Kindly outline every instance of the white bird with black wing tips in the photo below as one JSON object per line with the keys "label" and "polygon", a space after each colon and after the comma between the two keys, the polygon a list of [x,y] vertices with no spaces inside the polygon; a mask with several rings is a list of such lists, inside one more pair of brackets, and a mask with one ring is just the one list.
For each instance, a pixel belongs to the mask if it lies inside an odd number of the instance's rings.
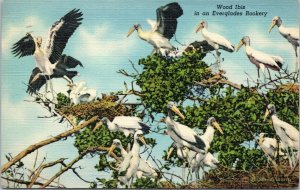
{"label": "white bird with black wing tips", "polygon": [[[146,177],[151,177],[155,178],[159,175],[158,174],[155,169],[150,163],[145,160],[141,158],[140,157],[140,162],[137,170],[136,175],[137,178]],[[109,154],[116,148],[120,149],[121,151],[122,159],[124,160],[128,153],[124,148],[122,145],[121,141],[118,139],[114,139],[110,149],[109,150]]]}
{"label": "white bird with black wing tips", "polygon": [[208,29],[207,31],[208,26],[207,22],[203,20],[200,23],[197,27],[196,29],[196,33],[198,33],[201,29],[202,35],[204,38],[208,43],[210,45],[216,50],[217,57],[217,61],[219,69],[220,69],[220,52],[217,50],[221,49],[231,53],[234,52],[235,49],[231,42],[224,37],[216,33],[209,32]]}
{"label": "white bird with black wing tips", "polygon": [[[82,13],[77,9],[73,9],[59,20],[55,22],[49,30],[48,39],[44,48],[42,48],[42,37],[34,37],[29,33],[24,37],[14,44],[12,48],[12,53],[19,58],[25,56],[34,55],[36,63],[36,68],[32,72],[28,86],[29,86],[27,91],[31,94],[35,92],[40,89],[43,84],[52,78],[64,78],[70,83],[72,83],[72,78],[77,75],[77,71],[66,71],[70,68],[74,68],[78,65],[82,66],[79,61],[71,57],[62,55],[62,53],[69,39],[77,28],[81,23],[82,17]],[[53,94],[53,88],[52,91]]]}
{"label": "white bird with black wing tips", "polygon": [[[295,157],[293,149],[297,149],[299,155],[299,132],[295,127],[288,123],[279,119],[277,115],[275,107],[273,104],[269,104],[267,107],[265,114],[264,120],[266,120],[267,116],[270,115],[271,115],[272,122],[276,133],[280,139],[283,144],[283,145],[287,150],[290,158],[295,159]],[[296,164],[293,162],[292,161],[291,166],[293,166]],[[291,153],[290,154],[289,148],[291,149]]]}
{"label": "white bird with black wing tips", "polygon": [[176,106],[174,102],[169,102],[167,105],[167,109],[168,115],[165,120],[165,121],[167,125],[167,134],[169,135],[179,148],[186,147],[198,153],[203,153],[205,154],[210,146],[211,140],[212,142],[214,132],[214,128],[215,128],[220,131],[221,135],[223,132],[221,128],[214,118],[213,117],[209,118],[208,122],[208,126],[205,134],[200,137],[197,134],[194,130],[187,126],[181,124],[173,120],[173,113],[174,113],[178,114],[182,119],[186,118],[183,115]]}
{"label": "white bird with black wing tips", "polygon": [[278,27],[278,30],[281,35],[288,40],[289,44],[290,42],[293,47],[295,52],[295,54],[297,58],[296,71],[298,71],[298,54],[297,50],[299,46],[300,41],[299,40],[299,28],[292,28],[283,26],[283,23],[280,17],[276,16],[275,16],[272,21],[271,25],[269,29],[269,33],[271,32],[275,25]]}
{"label": "white bird with black wing tips", "polygon": [[159,53],[160,48],[161,49],[165,49],[169,51],[175,51],[176,49],[170,42],[169,40],[173,37],[176,31],[177,25],[177,18],[179,18],[183,13],[183,11],[179,4],[175,2],[173,2],[161,7],[160,7],[156,10],[157,16],[157,21],[147,20],[150,25],[151,25],[152,29],[149,31],[144,31],[140,25],[139,24],[135,24],[129,31],[127,37],[129,37],[135,30],[138,32],[138,36],[143,40],[146,41],[151,44],[154,48],[154,52]]}
{"label": "white bird with black wing tips", "polygon": [[260,51],[256,50],[250,46],[250,37],[248,36],[244,36],[240,41],[237,47],[236,51],[238,52],[238,51],[241,47],[241,46],[245,45],[246,54],[251,63],[252,63],[257,67],[258,77],[260,77],[259,70],[261,69],[265,77],[265,68],[275,70],[273,71],[278,71],[282,68],[283,62],[283,58],[279,56],[272,55],[264,53]]}
{"label": "white bird with black wing tips", "polygon": [[[100,124],[98,123],[97,127],[100,127],[102,124],[106,126],[111,132],[115,132],[118,131],[123,132],[126,137],[127,137],[131,134],[133,134],[137,131],[139,130],[143,131],[144,134],[148,134],[150,129],[150,126],[149,126],[142,121],[139,117],[129,116],[116,116],[112,122],[107,118],[105,117],[101,119]],[[95,126],[94,130],[98,129]]]}

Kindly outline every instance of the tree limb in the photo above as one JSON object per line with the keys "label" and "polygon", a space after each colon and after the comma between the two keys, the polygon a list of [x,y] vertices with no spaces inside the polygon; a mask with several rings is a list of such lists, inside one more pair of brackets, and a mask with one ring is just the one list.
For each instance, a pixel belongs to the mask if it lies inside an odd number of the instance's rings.
{"label": "tree limb", "polygon": [[26,156],[36,150],[46,145],[59,141],[59,140],[67,137],[79,131],[88,125],[94,122],[98,119],[98,116],[95,116],[86,121],[78,126],[74,127],[74,128],[64,132],[58,135],[45,140],[39,142],[35,144],[31,145],[21,152],[16,156],[10,160],[10,161],[3,165],[1,169],[1,173],[5,172],[6,170],[14,164],[19,161]]}
{"label": "tree limb", "polygon": [[[1,176],[1,178],[9,181],[21,184],[28,185],[32,182],[30,181],[26,181],[18,179],[13,179]],[[35,182],[34,185],[44,185],[43,183],[39,182]],[[57,186],[49,185],[49,187],[58,187],[62,188],[65,186],[59,186],[59,185]]]}
{"label": "tree limb", "polygon": [[59,164],[65,165],[63,161],[67,158],[60,158],[60,159],[53,162],[51,162],[44,164],[39,167],[37,172],[34,175],[31,180],[31,182],[28,186],[28,188],[32,188],[32,187],[38,178],[42,171],[46,168],[51,167],[55,165],[61,163]]}
{"label": "tree limb", "polygon": [[100,151],[98,150],[103,151],[108,151],[109,148],[103,147],[92,147],[82,152],[74,159],[68,164],[58,172],[44,184],[40,186],[42,187],[40,188],[44,188],[48,186],[53,181],[65,172],[69,170],[70,169],[72,169],[72,166],[80,160],[87,154],[91,152]]}

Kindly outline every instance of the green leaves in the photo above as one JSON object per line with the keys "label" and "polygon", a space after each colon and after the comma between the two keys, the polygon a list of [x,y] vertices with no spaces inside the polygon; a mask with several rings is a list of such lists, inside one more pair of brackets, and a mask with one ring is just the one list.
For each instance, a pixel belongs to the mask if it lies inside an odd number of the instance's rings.
{"label": "green leaves", "polygon": [[153,111],[156,112],[161,112],[165,107],[168,101],[174,101],[176,102],[185,100],[187,96],[191,94],[191,91],[194,86],[194,81],[200,81],[203,79],[209,78],[212,74],[208,71],[208,67],[202,60],[204,55],[197,53],[188,53],[179,58],[174,58],[164,57],[156,55],[149,56],[146,58],[139,60],[139,64],[144,66],[143,71],[137,78],[137,85],[139,85],[144,95],[142,98],[143,103]]}

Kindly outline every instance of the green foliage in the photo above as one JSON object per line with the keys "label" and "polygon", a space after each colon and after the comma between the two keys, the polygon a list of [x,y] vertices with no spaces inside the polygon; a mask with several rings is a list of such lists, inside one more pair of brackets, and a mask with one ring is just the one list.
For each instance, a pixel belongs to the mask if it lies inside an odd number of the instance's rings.
{"label": "green foliage", "polygon": [[[207,64],[201,60],[205,55],[193,52],[190,52],[179,58],[171,58],[154,55],[140,60],[138,64],[143,65],[143,70],[141,74],[135,77],[143,95],[141,99],[147,109],[157,113],[165,113],[165,107],[168,101],[180,102],[185,107],[180,107],[186,117],[186,120],[180,120],[180,122],[192,128],[200,129],[204,132],[207,125],[207,118],[214,116],[224,130],[224,136],[216,131],[210,150],[212,152],[217,152],[222,165],[230,167],[235,163],[237,169],[249,170],[250,169],[256,169],[266,163],[266,158],[260,149],[254,149],[255,139],[261,132],[267,133],[269,137],[275,137],[275,132],[272,126],[270,119],[263,121],[264,114],[267,104],[271,103],[275,104],[279,117],[297,127],[299,122],[298,111],[299,102],[298,97],[298,93],[291,91],[278,91],[274,85],[274,90],[263,89],[264,96],[251,88],[241,86],[241,90],[237,90],[229,86],[219,85],[213,85],[209,87],[199,87],[193,81],[203,81],[213,76]],[[182,160],[178,159],[175,150],[164,166],[167,169],[175,165],[182,165]],[[190,97],[196,97],[197,101],[192,100]],[[166,160],[166,151],[162,158]],[[246,143],[251,144],[246,147]]]}
{"label": "green foliage", "polygon": [[65,95],[65,94],[60,92],[60,93],[57,94],[57,101],[58,103],[56,104],[56,108],[59,109],[66,106],[70,105],[70,98]]}
{"label": "green foliage", "polygon": [[103,187],[101,188],[117,188],[118,183],[119,182],[115,179],[108,180],[104,178],[97,178],[98,181],[103,184]]}
{"label": "green foliage", "polygon": [[140,188],[138,189],[142,188],[151,189],[160,188],[159,184],[155,181],[153,181],[153,179],[146,177],[148,178],[141,178],[136,180],[131,186],[131,188]]}
{"label": "green foliage", "polygon": [[142,102],[149,108],[155,112],[161,112],[161,110],[164,110],[166,103],[171,100],[176,102],[185,100],[187,96],[192,95],[191,91],[194,87],[194,81],[200,81],[208,78],[212,76],[210,72],[208,72],[210,69],[202,60],[205,55],[193,52],[185,53],[182,57],[178,58],[174,58],[164,57],[156,55],[149,56],[145,58],[139,60],[139,64],[144,66],[143,71],[137,78],[137,85],[139,85],[144,96],[141,97]]}

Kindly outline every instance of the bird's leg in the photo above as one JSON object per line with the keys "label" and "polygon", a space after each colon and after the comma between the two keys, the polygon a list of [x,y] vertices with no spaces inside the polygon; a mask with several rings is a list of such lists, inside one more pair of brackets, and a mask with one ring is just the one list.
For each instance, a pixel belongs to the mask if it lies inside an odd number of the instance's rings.
{"label": "bird's leg", "polygon": [[290,149],[292,157],[293,167],[296,165],[296,156],[293,149],[291,147]]}
{"label": "bird's leg", "polygon": [[286,149],[289,161],[289,164],[292,169],[293,166],[290,153],[289,150],[288,146]]}
{"label": "bird's leg", "polygon": [[297,46],[293,46],[295,51],[296,59],[295,72],[297,72],[298,74],[299,66],[298,53],[297,48],[298,50]]}
{"label": "bird's leg", "polygon": [[218,70],[220,70],[220,64],[221,62],[220,57],[221,53],[217,50],[216,49],[217,60]]}
{"label": "bird's leg", "polygon": [[52,101],[56,100],[55,99],[53,85],[51,79],[50,81],[50,76],[48,76],[49,78],[50,87],[52,96]]}
{"label": "bird's leg", "polygon": [[258,78],[260,78],[260,76],[259,67],[257,67]]}
{"label": "bird's leg", "polygon": [[267,69],[269,76],[269,80],[272,80],[270,72],[270,71],[267,67]]}
{"label": "bird's leg", "polygon": [[260,65],[260,69],[261,69],[264,76],[264,81],[266,84],[266,78],[265,69],[265,65],[261,64]]}

